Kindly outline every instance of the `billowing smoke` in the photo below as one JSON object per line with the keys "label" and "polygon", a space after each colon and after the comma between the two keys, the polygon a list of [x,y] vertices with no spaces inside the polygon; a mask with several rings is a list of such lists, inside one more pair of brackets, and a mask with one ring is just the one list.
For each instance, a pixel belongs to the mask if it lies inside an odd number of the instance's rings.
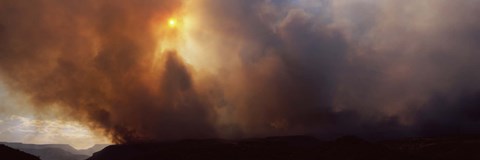
{"label": "billowing smoke", "polygon": [[164,20],[182,5],[177,1],[153,1],[149,0],[121,1],[116,0],[98,1],[62,1],[42,0],[26,2],[2,0],[0,4],[1,8],[1,63],[2,73],[8,77],[8,81],[14,88],[29,94],[35,105],[41,107],[64,106],[66,114],[87,123],[92,127],[101,128],[116,142],[125,142],[155,138],[168,139],[190,137],[202,137],[215,135],[211,124],[210,105],[194,90],[189,67],[172,51],[163,53],[159,59],[156,53],[157,44],[153,22]]}
{"label": "billowing smoke", "polygon": [[[469,133],[480,132],[480,62],[480,20],[476,17],[480,12],[480,1],[470,0],[451,1],[447,0],[402,1],[388,0],[247,0],[235,1],[213,0],[36,0],[32,1],[0,0],[0,73],[10,87],[29,96],[39,112],[56,106],[66,115],[95,129],[100,129],[115,142],[123,143],[150,140],[162,140],[217,137],[232,138],[273,135],[306,134],[329,136],[352,134],[376,137]],[[170,17],[179,18],[178,29],[165,26]]]}

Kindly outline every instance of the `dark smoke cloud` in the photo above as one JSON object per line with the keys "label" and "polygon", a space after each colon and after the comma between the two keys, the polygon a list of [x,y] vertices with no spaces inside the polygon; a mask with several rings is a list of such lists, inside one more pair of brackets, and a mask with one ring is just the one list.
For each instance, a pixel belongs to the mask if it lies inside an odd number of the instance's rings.
{"label": "dark smoke cloud", "polygon": [[[449,1],[445,0],[407,1],[340,0],[336,1],[324,0],[254,0],[232,1],[208,0],[189,1],[121,0],[86,1],[44,0],[28,1],[0,0],[0,67],[2,76],[11,87],[30,96],[32,102],[41,110],[57,105],[69,116],[94,128],[100,128],[116,142],[127,142],[189,138],[222,137],[232,138],[270,135],[311,134],[326,136],[336,136],[344,134],[357,134],[375,137],[384,136],[406,136],[479,132],[479,94],[480,67],[478,50],[480,21],[474,16],[480,13],[479,2],[471,0]],[[194,51],[200,55],[190,65],[185,54],[167,50],[158,55],[158,38],[169,40],[168,34],[157,35],[154,23],[166,21],[170,16],[182,11],[199,22],[188,33],[188,39],[198,46]]]}
{"label": "dark smoke cloud", "polygon": [[[225,80],[222,85],[222,98],[231,103],[225,105],[230,114],[229,119],[247,135],[297,134],[308,133],[323,135],[357,134],[372,137],[405,136],[458,133],[472,133],[480,121],[473,119],[457,119],[467,112],[463,109],[476,110],[469,102],[462,102],[466,95],[478,91],[478,56],[477,36],[479,21],[472,16],[479,12],[476,1],[442,1],[408,2],[360,0],[320,1],[260,1],[220,2],[211,0],[202,2],[202,10],[198,13],[209,12],[202,15],[203,24],[199,32],[213,32],[217,35],[223,35],[219,55],[225,59],[219,66],[228,66],[232,63],[236,63],[236,67],[224,68],[215,75]],[[448,111],[442,111],[438,96],[452,99],[446,107]],[[450,127],[461,123],[465,132],[448,131]],[[427,132],[430,128],[439,132]],[[243,48],[238,50],[228,50],[233,48]],[[456,113],[449,112],[452,108]]]}

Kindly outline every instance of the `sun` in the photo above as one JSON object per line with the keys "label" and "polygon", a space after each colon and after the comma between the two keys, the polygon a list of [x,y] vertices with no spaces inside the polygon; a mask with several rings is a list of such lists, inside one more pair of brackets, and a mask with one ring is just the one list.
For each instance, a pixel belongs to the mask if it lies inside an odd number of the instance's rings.
{"label": "sun", "polygon": [[177,24],[177,20],[174,18],[170,18],[168,21],[168,26],[172,28],[175,28]]}

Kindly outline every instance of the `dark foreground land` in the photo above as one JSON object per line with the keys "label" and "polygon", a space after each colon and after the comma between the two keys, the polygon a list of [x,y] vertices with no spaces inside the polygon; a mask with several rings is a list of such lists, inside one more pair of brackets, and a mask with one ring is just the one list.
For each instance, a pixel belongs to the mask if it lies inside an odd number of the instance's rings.
{"label": "dark foreground land", "polygon": [[2,144],[0,144],[0,159],[5,160],[40,160],[38,157],[31,155],[16,149],[11,148]]}
{"label": "dark foreground land", "polygon": [[251,139],[234,141],[210,139],[208,140],[187,140],[172,142],[148,143],[136,144],[114,145],[108,147],[92,156],[87,160],[195,160],[480,160],[480,136],[444,137],[407,139],[390,141],[368,142],[355,137],[343,137],[333,141],[322,141],[312,137],[304,136],[290,136],[288,137],[276,137],[257,139]]}

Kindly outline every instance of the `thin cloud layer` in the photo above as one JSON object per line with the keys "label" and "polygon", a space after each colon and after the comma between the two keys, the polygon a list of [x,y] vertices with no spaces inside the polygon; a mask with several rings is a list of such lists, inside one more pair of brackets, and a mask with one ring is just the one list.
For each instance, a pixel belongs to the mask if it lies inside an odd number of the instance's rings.
{"label": "thin cloud layer", "polygon": [[0,120],[0,140],[7,142],[23,142],[35,144],[44,144],[53,143],[70,144],[77,148],[87,148],[91,146],[96,143],[108,143],[108,139],[99,137],[94,135],[89,129],[82,125],[77,123],[68,122],[64,122],[59,120],[37,120],[30,118],[14,115],[13,115]]}

